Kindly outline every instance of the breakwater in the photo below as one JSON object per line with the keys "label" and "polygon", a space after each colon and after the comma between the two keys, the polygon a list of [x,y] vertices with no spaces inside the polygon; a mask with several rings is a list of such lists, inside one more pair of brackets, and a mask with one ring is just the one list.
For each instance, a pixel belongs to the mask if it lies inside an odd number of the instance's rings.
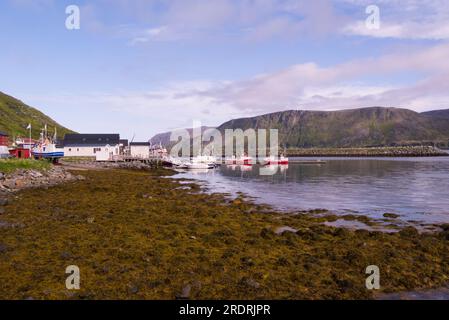
{"label": "breakwater", "polygon": [[302,148],[288,149],[286,153],[288,156],[307,157],[421,157],[444,156],[449,156],[447,152],[432,146],[405,146],[403,147],[376,147],[354,148]]}

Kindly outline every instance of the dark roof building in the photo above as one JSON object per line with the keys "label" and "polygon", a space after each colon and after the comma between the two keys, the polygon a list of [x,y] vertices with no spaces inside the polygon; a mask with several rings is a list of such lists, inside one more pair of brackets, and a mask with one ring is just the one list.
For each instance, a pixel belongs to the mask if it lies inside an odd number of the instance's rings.
{"label": "dark roof building", "polygon": [[152,144],[149,142],[132,142],[131,141],[130,146],[149,146]]}
{"label": "dark roof building", "polygon": [[63,142],[64,146],[100,146],[109,145],[111,146],[120,144],[120,134],[66,134]]}
{"label": "dark roof building", "polygon": [[0,131],[0,146],[7,146],[9,143],[9,138],[7,133]]}
{"label": "dark roof building", "polygon": [[119,143],[123,146],[126,147],[130,144],[129,143],[127,139],[120,139]]}

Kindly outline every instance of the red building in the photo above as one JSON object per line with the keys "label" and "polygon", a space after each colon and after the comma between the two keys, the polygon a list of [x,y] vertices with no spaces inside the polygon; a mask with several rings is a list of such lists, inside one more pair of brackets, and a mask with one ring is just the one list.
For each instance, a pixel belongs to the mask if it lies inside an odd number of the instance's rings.
{"label": "red building", "polygon": [[7,134],[4,132],[0,131],[0,146],[8,146],[9,144],[9,138],[8,134]]}
{"label": "red building", "polygon": [[22,148],[14,148],[16,149],[9,150],[10,155],[11,155],[16,158],[23,159],[30,158],[30,149]]}

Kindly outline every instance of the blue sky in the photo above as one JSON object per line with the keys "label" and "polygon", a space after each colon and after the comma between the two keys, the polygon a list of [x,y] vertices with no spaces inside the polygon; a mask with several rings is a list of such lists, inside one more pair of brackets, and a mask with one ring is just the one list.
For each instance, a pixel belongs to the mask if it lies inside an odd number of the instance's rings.
{"label": "blue sky", "polygon": [[[146,140],[156,133],[191,126],[194,119],[205,125],[217,125],[229,119],[289,109],[331,110],[379,105],[409,108],[418,111],[449,108],[449,81],[449,8],[445,0],[370,0],[131,0],[64,1],[48,0],[5,0],[0,2],[0,72],[0,91],[10,94],[43,111],[65,126],[80,132],[118,132],[125,137]],[[66,9],[71,4],[80,8],[80,30],[69,30],[65,27]],[[369,15],[365,11],[368,5],[377,5],[380,15],[379,28],[370,28],[365,21]]]}

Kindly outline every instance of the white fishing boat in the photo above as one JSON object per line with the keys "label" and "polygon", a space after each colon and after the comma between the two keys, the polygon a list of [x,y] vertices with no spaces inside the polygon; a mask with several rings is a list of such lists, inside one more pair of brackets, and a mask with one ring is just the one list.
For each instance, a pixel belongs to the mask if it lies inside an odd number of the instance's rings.
{"label": "white fishing boat", "polygon": [[48,140],[43,141],[45,142],[39,143],[34,147],[32,149],[32,154],[34,158],[39,159],[48,159],[55,160],[64,157],[64,149],[56,146],[57,145]]}
{"label": "white fishing boat", "polygon": [[60,158],[64,157],[64,148],[56,146],[56,127],[53,139],[47,138],[47,127],[46,125],[41,134],[41,137],[38,143],[31,148],[31,152],[32,156],[36,159],[50,159],[48,160],[56,161]]}
{"label": "white fishing boat", "polygon": [[192,170],[196,170],[213,169],[214,167],[214,166],[209,164],[203,163],[198,163],[190,162],[185,164],[186,168],[187,169]]}
{"label": "white fishing boat", "polygon": [[218,162],[217,163],[217,159],[215,156],[211,156],[201,155],[199,156],[193,157],[191,161],[193,163],[198,163],[210,165],[212,166],[216,166]]}

